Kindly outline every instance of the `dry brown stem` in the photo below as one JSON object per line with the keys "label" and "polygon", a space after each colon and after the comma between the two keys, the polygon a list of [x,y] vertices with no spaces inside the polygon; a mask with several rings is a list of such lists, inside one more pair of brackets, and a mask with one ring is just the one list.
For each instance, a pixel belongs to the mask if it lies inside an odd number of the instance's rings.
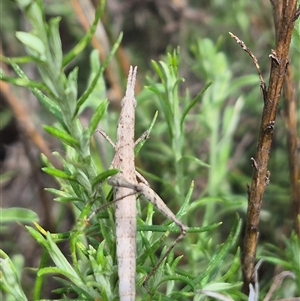
{"label": "dry brown stem", "polygon": [[230,32],[229,31],[230,36],[235,39],[235,40],[241,47],[245,52],[249,54],[249,55],[252,59],[255,66],[257,70],[258,75],[260,80],[260,84],[261,90],[263,94],[263,97],[265,100],[267,91],[266,90],[266,85],[263,78],[259,64],[257,59],[250,49],[247,47],[245,43],[236,36]]}
{"label": "dry brown stem", "polygon": [[[123,74],[121,75],[124,76],[129,68],[129,60],[122,47],[120,46],[117,51],[117,59],[112,59],[111,63],[107,67],[105,71],[106,76],[108,83],[109,88],[110,86],[109,98],[113,105],[117,105],[119,108],[119,101],[122,97],[121,81],[116,70],[118,70],[118,64]],[[85,31],[87,31],[91,25],[94,19],[96,9],[91,0],[90,1],[84,0],[72,0],[71,3],[74,10],[77,16],[78,20]],[[102,62],[106,59],[113,43],[110,38],[103,23],[99,21],[97,29],[93,38],[92,39],[92,43],[93,47],[99,51],[99,55]],[[136,89],[139,90],[139,87]]]}
{"label": "dry brown stem", "polygon": [[300,238],[300,223],[299,219],[300,213],[300,185],[299,181],[300,177],[299,162],[298,146],[297,119],[296,100],[295,93],[295,87],[293,79],[291,67],[289,65],[284,81],[283,93],[284,97],[284,113],[287,136],[287,145],[289,164],[290,181],[293,206],[292,206],[294,229]]}
{"label": "dry brown stem", "polygon": [[278,105],[282,88],[289,62],[288,55],[294,24],[296,13],[297,0],[279,0],[273,2],[275,19],[276,37],[276,49],[272,50],[270,55],[271,61],[271,68],[268,88],[266,92],[263,89],[264,99],[264,105],[261,122],[257,148],[255,157],[252,159],[253,163],[253,172],[251,185],[248,188],[248,205],[246,226],[242,259],[242,267],[244,284],[242,292],[249,293],[249,283],[254,284],[253,273],[254,273],[255,259],[259,233],[258,229],[259,223],[260,211],[264,192],[269,182],[270,173],[267,168],[275,123],[277,110]]}

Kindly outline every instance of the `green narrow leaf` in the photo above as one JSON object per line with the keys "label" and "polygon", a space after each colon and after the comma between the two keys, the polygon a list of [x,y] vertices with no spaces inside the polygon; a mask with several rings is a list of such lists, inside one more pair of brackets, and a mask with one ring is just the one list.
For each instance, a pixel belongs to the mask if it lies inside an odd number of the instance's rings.
{"label": "green narrow leaf", "polygon": [[182,115],[180,123],[180,127],[182,131],[183,127],[183,126],[185,118],[190,110],[194,107],[197,102],[200,101],[205,91],[209,88],[212,83],[213,82],[207,82],[204,87],[196,96],[184,110],[182,114]]}
{"label": "green narrow leaf", "polygon": [[102,0],[104,1],[100,1],[98,8],[96,12],[95,18],[92,25],[89,30],[86,34],[72,50],[67,54],[65,56],[63,59],[63,63],[62,63],[64,67],[67,65],[83,51],[90,42],[97,28],[97,25],[101,17],[105,7],[106,1],[107,0]]}
{"label": "green narrow leaf", "polygon": [[46,59],[46,51],[45,46],[41,40],[36,36],[30,33],[24,32],[16,32],[16,36],[27,48],[29,52],[29,54],[43,61],[47,60]]}
{"label": "green narrow leaf", "polygon": [[1,285],[1,289],[3,290],[16,300],[21,301],[27,301],[26,295],[24,294],[17,271],[13,263],[10,259],[8,255],[0,249],[0,263]]}
{"label": "green narrow leaf", "polygon": [[300,21],[298,20],[295,24],[292,37],[292,43],[293,47],[295,47],[299,54],[300,52]]}
{"label": "green narrow leaf", "polygon": [[70,194],[64,191],[53,188],[45,188],[45,190],[55,195],[66,198],[73,198],[75,197]]}
{"label": "green narrow leaf", "polygon": [[163,85],[164,83],[166,93],[168,93],[172,91],[174,86],[174,82],[177,78],[172,74],[172,66],[167,65],[164,61],[161,61],[159,62],[161,67],[162,72],[161,73],[163,77],[162,80]]}
{"label": "green narrow leaf", "polygon": [[62,61],[63,59],[62,46],[59,31],[59,24],[61,20],[60,16],[52,19],[49,22],[49,46],[51,53],[54,66],[54,70],[55,69],[59,71],[62,70]]}
{"label": "green narrow leaf", "polygon": [[102,74],[111,60],[118,48],[121,42],[123,35],[121,32],[117,40],[109,54],[109,55],[105,61],[99,69],[93,80],[90,84],[88,88],[83,94],[80,98],[77,103],[77,108],[75,114],[75,116],[78,112],[81,106],[86,100],[89,96],[95,87],[97,83],[99,78]]}
{"label": "green narrow leaf", "polygon": [[[182,231],[177,227],[179,226],[158,225],[144,225],[138,224],[137,229],[137,231],[141,231],[143,232],[148,231],[152,232],[165,233],[167,232],[179,234]],[[215,223],[208,226],[200,227],[189,227],[187,233],[201,233],[208,232],[214,230],[220,226],[222,225],[221,221],[220,223]],[[167,221],[166,223],[172,223],[171,221]]]}
{"label": "green narrow leaf", "polygon": [[144,138],[146,139],[142,139],[135,148],[135,155],[136,157],[145,143],[147,139],[150,135],[157,118],[158,115],[158,111],[156,111],[154,115],[153,119],[149,127],[149,128],[146,133],[147,135],[148,136]]}
{"label": "green narrow leaf", "polygon": [[212,167],[210,165],[206,163],[195,157],[186,155],[186,156],[181,157],[179,161],[177,162],[183,164],[182,162],[185,160],[187,160],[192,162],[200,166],[206,167],[208,168]]}
{"label": "green narrow leaf", "polygon": [[99,105],[93,115],[90,122],[89,127],[89,131],[90,137],[94,134],[97,127],[100,121],[107,109],[108,105],[108,101],[106,100],[99,104]]}
{"label": "green narrow leaf", "polygon": [[67,260],[55,243],[52,238],[50,233],[49,232],[45,232],[46,238],[45,238],[37,231],[31,227],[26,227],[35,240],[39,243],[45,248],[46,248],[50,256],[54,262],[56,266],[55,268],[46,268],[39,270],[38,275],[40,276],[43,272],[47,270],[47,274],[52,269],[53,269],[57,270],[53,273],[61,273],[64,275],[74,283],[80,287],[85,285],[84,284],[71,265]]}
{"label": "green narrow leaf", "polygon": [[[160,68],[156,62],[152,62],[153,67],[160,78],[162,82],[163,86],[163,91],[160,93],[156,93],[157,96],[160,101],[160,104],[164,113],[164,117],[167,122],[170,137],[174,137],[174,123],[173,125],[174,104],[173,89],[175,85],[173,84],[175,83],[177,78],[174,77],[171,72],[172,66],[168,66],[167,64],[162,61],[160,61]],[[154,91],[159,89],[155,87]],[[155,86],[158,84],[154,83]]]}
{"label": "green narrow leaf", "polygon": [[65,91],[63,92],[66,97],[65,101],[61,101],[60,104],[61,107],[64,112],[64,114],[68,116],[68,119],[77,115],[74,114],[75,110],[76,112],[77,102],[78,87],[77,85],[78,79],[77,81],[78,73],[78,67],[75,67],[68,75],[65,87]]}
{"label": "green narrow leaf", "polygon": [[55,177],[68,180],[75,180],[75,177],[71,175],[66,173],[63,171],[57,169],[46,167],[42,168],[43,171],[48,174],[54,177]]}
{"label": "green narrow leaf", "polygon": [[65,123],[64,123],[60,107],[53,101],[39,90],[37,89],[31,89],[31,92],[36,96],[39,101],[49,112],[53,114],[63,127],[66,128]]}
{"label": "green narrow leaf", "polygon": [[158,75],[162,82],[164,82],[164,77],[159,66],[158,65],[156,61],[152,60],[151,59],[151,63],[155,71]]}
{"label": "green narrow leaf", "polygon": [[158,95],[162,94],[164,92],[164,88],[163,84],[156,83],[153,79],[148,76],[145,78],[147,78],[147,82],[150,84],[145,87],[154,93]]}
{"label": "green narrow leaf", "polygon": [[51,126],[44,125],[43,127],[46,132],[53,136],[57,138],[64,143],[74,148],[76,148],[80,145],[79,144],[77,141],[77,140],[67,133],[63,131],[58,129]]}
{"label": "green narrow leaf", "polygon": [[2,61],[8,64],[10,64],[12,62],[18,64],[27,64],[33,62],[33,61],[32,57],[28,56],[14,57],[13,58],[11,57],[9,58],[4,56],[0,54],[0,61]]}
{"label": "green narrow leaf", "polygon": [[229,269],[221,279],[222,281],[226,281],[231,283],[234,281],[235,277],[235,276],[238,272],[240,268],[241,262],[240,260],[241,256],[240,248],[238,246],[238,248],[235,255],[234,259],[232,261],[231,265]]}
{"label": "green narrow leaf", "polygon": [[32,81],[22,78],[14,78],[6,76],[7,75],[2,74],[0,79],[4,81],[8,82],[13,85],[21,87],[25,87],[30,89],[34,88],[43,89],[47,88],[42,84],[38,82]]}
{"label": "green narrow leaf", "polygon": [[45,13],[44,2],[45,1],[39,0],[34,0],[36,1],[31,1],[24,11],[28,20],[31,24],[34,29],[35,34],[41,39],[45,46],[47,45],[47,35],[48,25],[44,22],[45,18],[44,11]]}
{"label": "green narrow leaf", "polygon": [[37,214],[34,212],[28,209],[15,207],[10,207],[12,208],[0,208],[0,217],[1,215],[0,223],[7,223],[16,222],[25,223],[38,222],[39,218]]}
{"label": "green narrow leaf", "polygon": [[167,54],[168,58],[169,66],[170,66],[172,71],[174,71],[173,76],[177,77],[178,72],[179,68],[179,58],[180,54],[179,49],[180,51],[179,46],[178,48],[173,50],[173,54],[169,53]]}
{"label": "green narrow leaf", "polygon": [[25,226],[28,231],[34,239],[36,241],[40,244],[45,247],[45,239],[42,234],[32,227],[28,226]]}
{"label": "green narrow leaf", "polygon": [[40,84],[36,85],[31,86],[32,82],[28,78],[20,67],[15,63],[11,60],[9,58],[9,62],[17,74],[18,76],[27,81],[28,85],[26,83],[26,85],[30,90],[37,98],[42,105],[57,118],[57,119],[64,127],[64,124],[62,116],[61,111],[58,105],[44,94],[41,92],[39,88],[41,88],[41,90],[45,90],[50,93],[50,92],[44,84],[41,84],[42,86],[39,86]]}
{"label": "green narrow leaf", "polygon": [[69,274],[68,278],[78,285],[82,285],[81,279],[80,278],[75,271],[71,265],[67,260],[53,240],[50,233],[48,231],[46,234],[47,244],[47,248],[52,259],[58,268],[62,270],[65,273]]}
{"label": "green narrow leaf", "polygon": [[176,215],[180,220],[181,216],[185,215],[187,212],[187,208],[188,210],[189,203],[191,199],[194,188],[194,181],[192,181],[190,187],[183,203],[180,209]]}
{"label": "green narrow leaf", "polygon": [[76,175],[76,179],[79,184],[84,188],[88,195],[90,195],[92,194],[92,190],[91,183],[89,179],[85,173],[82,170],[78,169]]}
{"label": "green narrow leaf", "polygon": [[55,200],[53,201],[60,203],[67,203],[74,202],[74,201],[78,202],[82,201],[81,199],[74,197],[57,197],[53,199]]}
{"label": "green narrow leaf", "polygon": [[110,169],[106,171],[99,174],[94,178],[92,182],[92,186],[93,188],[100,183],[101,183],[111,176],[112,176],[118,173],[120,171],[117,169]]}
{"label": "green narrow leaf", "polygon": [[242,223],[241,220],[237,214],[236,220],[226,241],[220,250],[217,251],[208,264],[208,265],[207,269],[196,279],[195,278],[195,282],[198,283],[198,282],[203,286],[210,282],[212,279],[212,275],[216,272],[214,271],[219,270],[224,259],[226,257],[230,250],[236,242],[238,235],[240,232]]}

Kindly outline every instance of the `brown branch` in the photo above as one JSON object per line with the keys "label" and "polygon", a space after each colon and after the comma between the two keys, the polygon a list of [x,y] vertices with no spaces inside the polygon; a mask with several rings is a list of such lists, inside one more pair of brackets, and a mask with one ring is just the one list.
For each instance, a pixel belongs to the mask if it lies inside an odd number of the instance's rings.
{"label": "brown branch", "polygon": [[[126,75],[130,65],[128,57],[122,47],[120,46],[117,51],[116,56],[117,56],[117,60],[114,58],[107,67],[105,71],[106,76],[108,83],[109,88],[110,86],[109,98],[113,105],[119,107],[119,103],[123,96],[122,85],[120,84],[121,80],[118,76],[118,72],[115,71],[120,67],[123,78]],[[85,31],[87,31],[91,25],[94,19],[95,13],[95,8],[92,1],[82,0],[72,0],[71,3],[74,10],[77,16],[78,20]],[[93,47],[99,51],[99,55],[102,62],[106,59],[110,51],[112,42],[103,23],[99,21],[97,29],[93,38],[92,39],[92,43]],[[139,86],[137,83],[137,90],[139,90]]]}
{"label": "brown branch", "polygon": [[255,263],[255,259],[259,233],[258,231],[260,212],[262,204],[263,195],[268,184],[270,174],[267,168],[275,123],[277,109],[284,80],[288,64],[289,64],[288,55],[294,24],[294,20],[296,12],[297,0],[279,0],[273,2],[276,27],[276,49],[271,52],[271,69],[270,73],[269,86],[264,98],[264,105],[256,153],[255,158],[252,159],[254,165],[251,185],[248,190],[248,203],[246,227],[244,241],[244,245],[242,259],[242,267],[244,284],[243,288],[243,292],[249,294],[249,284],[254,282],[253,276]]}
{"label": "brown branch", "polygon": [[296,99],[295,94],[295,90],[292,73],[291,67],[289,65],[284,81],[283,93],[284,97],[284,113],[287,136],[287,144],[289,165],[290,177],[291,192],[293,205],[292,207],[294,228],[299,238],[300,236],[300,219],[299,221],[300,213],[300,184],[299,182],[300,178],[298,146],[297,120]]}

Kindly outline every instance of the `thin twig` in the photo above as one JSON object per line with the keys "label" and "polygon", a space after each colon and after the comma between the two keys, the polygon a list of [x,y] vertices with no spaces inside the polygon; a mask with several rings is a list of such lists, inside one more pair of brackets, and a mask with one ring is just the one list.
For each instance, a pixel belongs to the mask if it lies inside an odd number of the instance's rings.
{"label": "thin twig", "polygon": [[258,75],[260,80],[260,87],[263,94],[263,98],[265,101],[267,92],[266,89],[266,85],[262,76],[261,70],[257,59],[255,55],[252,52],[246,45],[243,41],[233,34],[234,33],[229,32],[230,36],[235,39],[235,40],[242,48],[252,59],[257,70]]}

